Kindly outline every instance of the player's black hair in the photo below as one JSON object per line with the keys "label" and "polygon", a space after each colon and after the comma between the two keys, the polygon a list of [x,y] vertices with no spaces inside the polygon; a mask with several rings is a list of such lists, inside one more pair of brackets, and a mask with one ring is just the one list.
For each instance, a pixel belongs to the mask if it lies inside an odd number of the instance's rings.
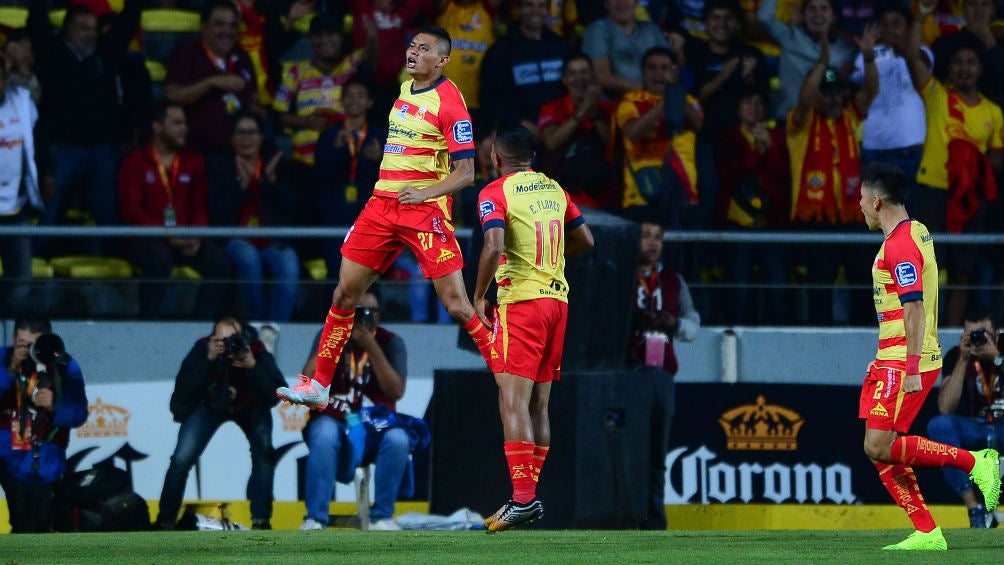
{"label": "player's black hair", "polygon": [[14,325],[15,331],[20,330],[26,330],[32,333],[38,333],[43,334],[52,332],[51,322],[48,318],[36,315],[24,315],[16,319]]}
{"label": "player's black hair", "polygon": [[909,185],[909,180],[906,174],[898,167],[890,163],[877,162],[870,164],[863,169],[861,175],[862,185],[867,185],[869,189],[874,191],[885,200],[895,204],[905,205]]}
{"label": "player's black hair", "polygon": [[446,56],[450,55],[452,47],[452,40],[448,32],[443,27],[432,25],[421,26],[417,31],[416,34],[425,34],[435,36],[439,41],[439,50],[441,55]]}
{"label": "player's black hair", "polygon": [[521,126],[504,126],[499,128],[496,134],[495,144],[497,151],[509,159],[519,162],[530,163],[534,157],[534,142],[532,134],[525,128]]}
{"label": "player's black hair", "polygon": [[229,0],[209,0],[203,4],[200,14],[200,22],[204,24],[208,23],[213,12],[219,9],[223,9],[231,11],[239,21],[241,16],[235,4]]}

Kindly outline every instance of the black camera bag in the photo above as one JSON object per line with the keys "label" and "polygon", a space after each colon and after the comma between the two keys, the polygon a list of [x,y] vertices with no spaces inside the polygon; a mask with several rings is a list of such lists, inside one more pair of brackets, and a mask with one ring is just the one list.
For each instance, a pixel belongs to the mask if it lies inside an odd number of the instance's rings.
{"label": "black camera bag", "polygon": [[149,512],[146,501],[132,490],[129,472],[109,465],[73,473],[65,477],[57,492],[54,519],[55,530],[63,532],[123,531],[135,531],[148,529],[150,522]]}

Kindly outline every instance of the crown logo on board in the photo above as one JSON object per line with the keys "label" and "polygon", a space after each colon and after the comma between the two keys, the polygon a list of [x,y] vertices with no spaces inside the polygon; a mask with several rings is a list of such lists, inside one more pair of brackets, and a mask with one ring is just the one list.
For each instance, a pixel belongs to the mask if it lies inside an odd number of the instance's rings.
{"label": "crown logo on board", "polygon": [[291,404],[284,404],[277,408],[282,422],[282,427],[283,431],[292,432],[301,432],[305,426],[308,419],[309,410],[306,406]]}
{"label": "crown logo on board", "polygon": [[735,407],[723,413],[718,420],[727,438],[727,448],[731,450],[776,450],[789,451],[797,449],[797,436],[804,421],[797,412],[785,407],[766,403],[764,396],[759,395],[754,403]]}
{"label": "crown logo on board", "polygon": [[123,407],[102,402],[101,398],[96,398],[93,404],[88,405],[88,419],[83,425],[76,429],[77,438],[128,437],[128,424],[132,414]]}

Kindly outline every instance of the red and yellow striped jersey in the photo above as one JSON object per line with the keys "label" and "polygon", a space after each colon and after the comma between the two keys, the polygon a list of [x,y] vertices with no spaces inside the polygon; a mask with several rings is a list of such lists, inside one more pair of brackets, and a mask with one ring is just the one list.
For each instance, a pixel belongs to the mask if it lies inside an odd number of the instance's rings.
{"label": "red and yellow striped jersey", "polygon": [[[363,51],[359,50],[344,58],[331,72],[326,73],[317,68],[310,60],[302,61],[291,66],[282,77],[282,83],[276,94],[273,108],[279,113],[293,112],[297,116],[320,114],[327,118],[329,126],[344,120],[344,107],[342,101],[342,90],[345,83],[356,74],[357,69],[363,58]],[[321,132],[311,129],[300,129],[292,132],[291,137],[294,151],[292,159],[313,166],[315,147]]]}
{"label": "red and yellow striped jersey", "polygon": [[947,167],[949,155],[948,146],[952,140],[962,139],[974,144],[984,155],[991,149],[1004,149],[1004,116],[1000,107],[982,95],[976,104],[969,105],[951,87],[947,87],[932,77],[920,91],[925,107],[927,128],[922,157],[916,180],[931,187],[948,190],[949,182]]}
{"label": "red and yellow striped jersey", "polygon": [[926,226],[915,220],[905,220],[896,226],[883,243],[875,259],[872,269],[874,302],[880,330],[876,364],[881,367],[905,370],[907,344],[902,305],[910,301],[923,300],[925,314],[925,332],[919,369],[924,372],[941,368],[941,350],[937,334],[938,288],[938,268],[934,250],[933,239]]}
{"label": "red and yellow striped jersey", "polygon": [[404,185],[421,189],[436,183],[450,174],[450,162],[474,157],[475,151],[472,124],[463,96],[453,82],[442,76],[432,87],[413,91],[414,80],[405,81],[389,117],[388,139],[385,145],[377,183],[374,189],[374,196],[394,197]]}
{"label": "red and yellow striped jersey", "polygon": [[498,286],[497,301],[500,305],[541,298],[551,298],[567,302],[568,285],[564,275],[564,231],[575,229],[585,221],[578,208],[558,183],[543,174],[528,169],[504,176],[487,185],[480,193],[478,208],[483,231],[493,228],[505,229],[502,261],[496,275]]}

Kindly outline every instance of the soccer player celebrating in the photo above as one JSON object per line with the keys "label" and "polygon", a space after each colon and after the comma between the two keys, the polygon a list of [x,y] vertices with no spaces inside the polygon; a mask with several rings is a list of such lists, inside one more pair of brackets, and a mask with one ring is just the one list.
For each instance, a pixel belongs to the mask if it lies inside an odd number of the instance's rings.
{"label": "soccer player celebrating", "polygon": [[536,497],[536,484],[550,444],[548,405],[551,383],[559,379],[567,312],[568,285],[564,276],[565,257],[574,256],[592,247],[594,238],[578,208],[555,181],[529,168],[534,157],[532,133],[518,126],[498,131],[490,157],[501,176],[481,190],[478,208],[484,234],[484,245],[480,257],[474,300],[476,313],[487,326],[490,306],[485,296],[493,276],[498,284],[498,308],[494,315],[497,349],[500,355],[499,366],[494,372],[499,391],[499,404],[504,433],[504,448],[513,488],[512,498],[483,523],[489,532],[497,532],[539,519],[543,514],[543,505]]}
{"label": "soccer player celebrating", "polygon": [[339,279],[320,339],[314,376],[301,375],[301,382],[292,388],[280,387],[275,393],[284,400],[322,410],[328,403],[330,383],[347,339],[351,334],[356,306],[364,293],[393,262],[406,246],[414,252],[426,277],[431,278],[438,295],[450,315],[465,326],[491,368],[498,356],[493,351],[493,335],[477,316],[466,294],[461,273],[463,261],[451,219],[452,195],[474,181],[474,139],[471,121],[462,95],[455,85],[443,76],[443,69],[450,60],[451,42],[448,33],[438,26],[422,27],[411,41],[406,52],[406,69],[412,78],[402,84],[400,94],[390,113],[388,138],[373,194],[344,239]]}
{"label": "soccer player celebrating", "polygon": [[874,301],[880,330],[878,351],[865,379],[859,403],[859,417],[866,420],[864,451],[873,462],[884,485],[898,505],[906,511],[916,530],[902,542],[883,548],[887,550],[947,550],[947,543],[923,500],[912,466],[940,467],[951,466],[967,472],[982,492],[988,512],[997,507],[1001,487],[998,452],[993,449],[972,452],[932,441],[924,437],[905,435],[937,379],[941,366],[941,351],[937,336],[938,271],[932,237],[924,225],[908,216],[904,203],[910,182],[901,170],[891,164],[875,163],[863,169],[860,206],[869,230],[882,230],[885,238],[872,266]]}

